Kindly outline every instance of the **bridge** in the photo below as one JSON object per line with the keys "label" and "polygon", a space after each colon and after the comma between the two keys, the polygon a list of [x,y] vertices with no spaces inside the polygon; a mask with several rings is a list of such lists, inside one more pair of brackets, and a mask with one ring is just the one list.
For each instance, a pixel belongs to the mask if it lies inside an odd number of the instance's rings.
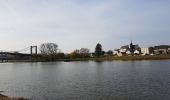
{"label": "bridge", "polygon": [[3,61],[13,60],[17,60],[21,59],[22,60],[26,60],[27,58],[27,60],[32,58],[32,56],[37,56],[38,52],[37,49],[38,51],[37,46],[30,46],[28,47],[27,47],[23,49],[16,51],[1,51],[0,54],[0,61],[5,62]]}

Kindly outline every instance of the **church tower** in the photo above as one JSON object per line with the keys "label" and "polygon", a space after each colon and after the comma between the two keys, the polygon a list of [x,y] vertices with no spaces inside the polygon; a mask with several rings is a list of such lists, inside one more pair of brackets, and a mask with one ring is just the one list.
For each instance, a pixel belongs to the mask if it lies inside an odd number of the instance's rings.
{"label": "church tower", "polygon": [[131,39],[130,48],[130,49],[133,48],[133,44]]}
{"label": "church tower", "polygon": [[133,53],[134,53],[134,49],[135,49],[133,44],[131,39],[130,48],[130,52]]}

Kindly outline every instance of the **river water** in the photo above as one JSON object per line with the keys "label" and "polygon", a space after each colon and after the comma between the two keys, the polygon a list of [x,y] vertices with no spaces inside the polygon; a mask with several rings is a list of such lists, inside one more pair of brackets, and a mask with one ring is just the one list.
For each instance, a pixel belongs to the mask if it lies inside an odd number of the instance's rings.
{"label": "river water", "polygon": [[0,91],[6,91],[2,93],[9,96],[13,96],[26,97],[32,100],[170,100],[170,60],[154,60],[152,61],[117,61],[95,62],[90,61],[80,62],[54,62],[32,63],[0,63]]}

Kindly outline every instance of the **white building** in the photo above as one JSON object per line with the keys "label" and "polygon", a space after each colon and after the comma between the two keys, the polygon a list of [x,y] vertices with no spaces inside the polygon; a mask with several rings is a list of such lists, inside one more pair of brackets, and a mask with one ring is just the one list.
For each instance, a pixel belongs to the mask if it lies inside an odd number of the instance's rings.
{"label": "white building", "polygon": [[126,50],[126,54],[129,55],[132,53],[128,50],[127,52]]}
{"label": "white building", "polygon": [[143,56],[144,55],[150,54],[149,49],[150,48],[141,48],[141,52]]}
{"label": "white building", "polygon": [[167,52],[170,54],[170,48],[168,48]]}
{"label": "white building", "polygon": [[141,53],[137,50],[135,50],[134,53],[135,54],[139,55]]}
{"label": "white building", "polygon": [[113,53],[113,55],[118,55],[119,52],[115,50]]}
{"label": "white building", "polygon": [[122,53],[118,53],[118,54],[116,55],[120,57],[124,55]]}
{"label": "white building", "polygon": [[119,51],[122,53],[124,53],[128,50],[126,49],[121,49]]}

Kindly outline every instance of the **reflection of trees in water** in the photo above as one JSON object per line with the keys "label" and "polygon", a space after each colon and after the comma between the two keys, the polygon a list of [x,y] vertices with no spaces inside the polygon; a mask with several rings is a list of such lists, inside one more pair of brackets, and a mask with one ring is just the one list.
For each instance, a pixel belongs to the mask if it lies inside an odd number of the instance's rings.
{"label": "reflection of trees in water", "polygon": [[49,65],[51,67],[55,67],[60,65],[62,63],[60,62],[40,62],[39,65],[42,69],[43,68],[47,67],[48,69]]}
{"label": "reflection of trees in water", "polygon": [[98,67],[102,66],[104,62],[105,61],[98,60],[93,61],[95,62]]}
{"label": "reflection of trees in water", "polygon": [[101,60],[95,60],[94,62],[98,63],[99,64],[105,62]]}

